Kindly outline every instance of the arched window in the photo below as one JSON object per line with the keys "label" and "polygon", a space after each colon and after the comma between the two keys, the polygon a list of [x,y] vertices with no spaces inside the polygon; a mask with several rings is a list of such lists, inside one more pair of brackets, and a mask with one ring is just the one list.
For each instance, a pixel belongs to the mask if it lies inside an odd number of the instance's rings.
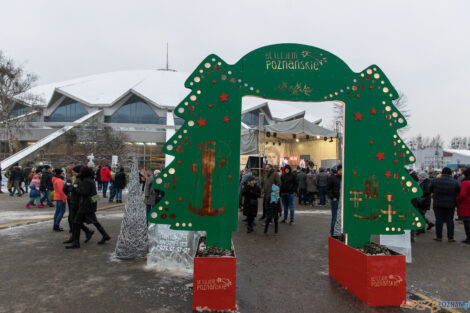
{"label": "arched window", "polygon": [[50,116],[46,116],[45,119],[46,122],[73,122],[78,119],[88,114],[88,112],[81,103],[77,102],[77,101],[70,98],[65,98],[62,102]]}
{"label": "arched window", "polygon": [[166,116],[162,117],[158,116],[148,104],[140,98],[134,95],[133,94],[113,115],[105,117],[105,122],[116,123],[145,124],[157,124],[166,125]]}
{"label": "arched window", "polygon": [[[249,126],[256,127],[254,126],[259,126],[259,114],[262,113],[261,110],[257,109],[256,110],[245,113],[242,117],[242,122]],[[264,118],[263,123],[265,124],[263,125],[268,125],[268,123],[265,117]]]}

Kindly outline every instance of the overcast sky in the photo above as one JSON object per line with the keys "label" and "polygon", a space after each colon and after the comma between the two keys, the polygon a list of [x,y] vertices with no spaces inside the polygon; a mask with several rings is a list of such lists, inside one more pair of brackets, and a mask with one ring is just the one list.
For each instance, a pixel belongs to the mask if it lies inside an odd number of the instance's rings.
{"label": "overcast sky", "polygon": [[[470,136],[469,74],[470,70],[470,1],[399,0],[387,1],[335,1],[291,0],[285,1],[265,0],[208,1],[108,0],[28,0],[0,0],[0,49],[38,75],[40,84],[64,80],[92,74],[123,70],[160,68],[165,67],[166,41],[170,46],[170,68],[191,73],[204,57],[213,52],[233,64],[246,53],[264,45],[287,42],[307,44],[324,49],[339,56],[357,73],[371,64],[379,65],[397,89],[406,95],[411,113],[409,136],[420,133],[429,137],[439,133],[447,139],[455,135]],[[331,108],[322,106],[318,113],[327,123],[331,116]]]}

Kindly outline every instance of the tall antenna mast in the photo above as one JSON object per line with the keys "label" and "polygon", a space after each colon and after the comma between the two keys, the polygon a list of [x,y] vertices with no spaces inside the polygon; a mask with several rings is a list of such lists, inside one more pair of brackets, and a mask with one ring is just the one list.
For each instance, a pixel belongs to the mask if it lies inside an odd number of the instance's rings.
{"label": "tall antenna mast", "polygon": [[166,69],[168,72],[169,68],[169,63],[168,59],[169,61],[168,54],[168,41],[167,44],[167,48],[166,63]]}

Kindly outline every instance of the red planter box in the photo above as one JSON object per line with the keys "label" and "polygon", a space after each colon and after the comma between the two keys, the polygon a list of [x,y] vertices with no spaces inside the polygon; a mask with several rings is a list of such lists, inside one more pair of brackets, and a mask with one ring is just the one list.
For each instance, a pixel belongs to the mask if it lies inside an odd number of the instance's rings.
{"label": "red planter box", "polygon": [[406,299],[406,257],[402,255],[383,256],[379,255],[367,255],[353,248],[346,245],[342,242],[329,236],[329,275],[349,290],[366,304],[369,306],[400,306]]}
{"label": "red planter box", "polygon": [[213,310],[236,310],[236,257],[194,257],[193,289],[193,310],[200,310],[204,309]]}

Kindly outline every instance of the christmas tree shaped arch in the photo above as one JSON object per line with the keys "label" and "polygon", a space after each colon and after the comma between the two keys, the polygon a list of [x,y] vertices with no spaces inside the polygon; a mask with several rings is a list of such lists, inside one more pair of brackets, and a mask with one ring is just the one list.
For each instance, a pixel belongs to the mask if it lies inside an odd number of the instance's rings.
{"label": "christmas tree shaped arch", "polygon": [[191,91],[175,109],[175,115],[184,119],[185,123],[165,144],[163,151],[176,157],[155,180],[152,187],[164,190],[166,196],[149,212],[149,218],[152,223],[170,224],[172,229],[183,230],[207,230],[207,244],[227,248],[231,247],[231,232],[237,231],[241,104],[243,95],[281,100],[314,102],[332,100],[344,102],[345,126],[343,176],[343,224],[348,246],[360,247],[369,242],[371,234],[402,234],[405,229],[417,229],[424,226],[423,217],[411,206],[411,199],[421,195],[420,188],[403,166],[415,162],[415,157],[397,133],[397,129],[406,126],[405,119],[392,102],[399,95],[378,66],[372,65],[358,73],[353,72],[341,59],[326,51],[310,46],[295,44],[279,44],[260,48],[249,53],[232,66],[215,55],[209,55],[188,78],[185,84]]}

